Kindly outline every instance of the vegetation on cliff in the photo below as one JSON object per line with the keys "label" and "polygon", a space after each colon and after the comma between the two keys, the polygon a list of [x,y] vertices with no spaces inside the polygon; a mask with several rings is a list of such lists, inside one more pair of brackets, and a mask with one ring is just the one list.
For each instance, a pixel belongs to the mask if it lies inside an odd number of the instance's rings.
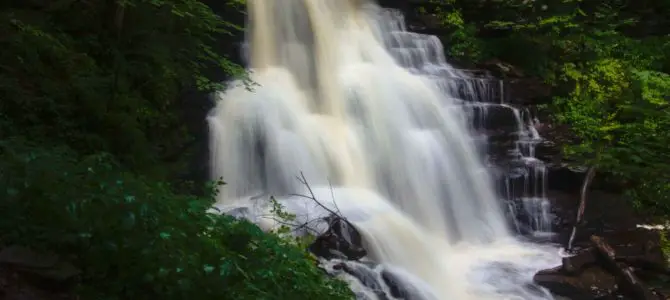
{"label": "vegetation on cliff", "polygon": [[230,74],[239,75],[240,69],[213,48],[227,35],[237,30],[236,25],[214,14],[208,6],[197,0],[64,1],[13,0],[0,3],[0,198],[0,250],[16,245],[27,246],[34,251],[55,253],[65,262],[80,271],[75,286],[79,299],[347,299],[352,296],[344,283],[327,278],[304,250],[289,241],[264,232],[249,223],[207,213],[205,209],[212,204],[213,185],[202,197],[180,194],[187,184],[171,185],[166,183],[171,174],[184,169],[183,148],[191,143],[192,136],[178,113],[179,107],[189,105],[182,96],[185,91],[198,89],[205,92],[217,86],[206,75],[208,68],[222,68]]}
{"label": "vegetation on cliff", "polygon": [[539,78],[552,88],[552,100],[541,108],[549,110],[554,117],[553,122],[567,125],[576,141],[565,147],[564,154],[577,163],[593,166],[610,179],[613,185],[622,185],[638,206],[662,215],[670,215],[670,158],[668,152],[670,135],[670,2],[658,0],[588,2],[577,0],[505,0],[499,1],[477,0],[428,0],[416,9],[419,14],[435,16],[441,25],[449,29],[449,33],[441,36],[446,40],[448,55],[459,61],[475,64],[495,59],[516,66],[528,76]]}

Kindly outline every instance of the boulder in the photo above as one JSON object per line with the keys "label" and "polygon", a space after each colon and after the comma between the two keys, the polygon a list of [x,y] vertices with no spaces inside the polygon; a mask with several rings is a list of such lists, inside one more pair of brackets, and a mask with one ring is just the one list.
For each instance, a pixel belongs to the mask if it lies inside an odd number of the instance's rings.
{"label": "boulder", "polygon": [[0,266],[10,269],[32,279],[36,282],[49,286],[57,286],[72,282],[80,273],[80,270],[69,263],[62,260],[57,256],[53,254],[34,251],[25,247],[19,246],[10,246],[0,251]]}
{"label": "boulder", "polygon": [[334,259],[336,258],[350,260],[359,260],[367,255],[367,251],[364,249],[362,237],[353,225],[345,219],[338,216],[332,216],[327,219],[329,226],[328,231],[318,236],[308,249],[316,256],[326,259]]}

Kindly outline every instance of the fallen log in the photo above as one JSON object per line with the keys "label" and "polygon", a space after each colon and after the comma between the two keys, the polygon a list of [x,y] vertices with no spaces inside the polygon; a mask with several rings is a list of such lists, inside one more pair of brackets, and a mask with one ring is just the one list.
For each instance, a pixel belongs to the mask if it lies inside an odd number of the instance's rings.
{"label": "fallen log", "polygon": [[604,238],[593,235],[590,239],[598,256],[601,259],[603,267],[617,277],[621,292],[627,294],[633,299],[638,300],[657,300],[659,298],[653,294],[649,288],[634,274],[633,269],[622,263],[617,261],[616,255],[616,251],[608,244]]}

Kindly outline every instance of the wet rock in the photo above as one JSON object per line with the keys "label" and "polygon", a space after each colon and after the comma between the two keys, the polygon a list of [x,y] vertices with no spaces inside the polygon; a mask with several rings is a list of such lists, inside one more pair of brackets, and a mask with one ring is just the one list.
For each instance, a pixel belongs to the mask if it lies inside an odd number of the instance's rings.
{"label": "wet rock", "polygon": [[309,247],[310,251],[317,256],[326,259],[334,259],[336,258],[350,260],[357,260],[367,255],[367,251],[363,247],[362,238],[360,234],[352,224],[340,217],[335,216],[328,219],[329,225],[329,229],[324,233],[318,236],[315,240]]}
{"label": "wet rock", "polygon": [[[367,287],[372,293],[376,295],[379,300],[389,300],[385,293],[383,284],[380,280],[380,277],[376,270],[374,270],[375,266],[370,266],[363,264],[355,262],[341,262],[341,263],[334,265],[332,269],[343,271],[359,280],[363,286]],[[363,294],[357,297],[359,298],[363,298]]]}
{"label": "wet rock", "polygon": [[[664,261],[654,250],[640,251],[641,249],[630,250],[632,244],[610,243],[604,238],[597,236],[590,236],[590,247],[580,251],[575,256],[563,258],[561,266],[538,272],[534,278],[535,282],[556,294],[573,299],[614,299],[619,296],[625,299],[634,299],[645,300],[660,299],[658,294],[645,283],[639,275],[640,271],[646,269],[651,264],[655,264],[654,270],[665,270]],[[646,261],[646,265],[640,263]]]}
{"label": "wet rock", "polygon": [[589,268],[582,270],[578,276],[567,275],[561,266],[555,268],[541,271],[536,274],[533,279],[537,284],[546,288],[555,294],[566,297],[572,300],[583,300],[604,299],[608,296],[613,294],[616,289],[616,279],[610,274],[600,268],[596,267]]}
{"label": "wet rock", "polygon": [[578,275],[580,271],[586,268],[597,264],[597,259],[595,251],[590,248],[580,252],[575,255],[570,257],[566,257],[562,258],[562,267],[565,272],[570,275]]}
{"label": "wet rock", "polygon": [[561,159],[561,153],[562,155],[561,149],[559,144],[554,141],[549,140],[545,140],[536,145],[535,152],[535,157],[541,160],[549,163],[556,162],[560,163]]}
{"label": "wet rock", "polygon": [[392,296],[397,299],[408,300],[428,300],[423,297],[419,291],[410,284],[401,279],[401,278],[392,272],[386,269],[382,271],[381,276],[383,280],[388,287]]}
{"label": "wet rock", "polygon": [[229,215],[237,219],[247,219],[252,215],[250,209],[247,207],[236,207],[223,212],[224,214]]}
{"label": "wet rock", "polygon": [[[476,115],[475,118],[481,119],[480,123],[484,129],[491,131],[496,130],[504,130],[502,134],[514,134],[518,126],[514,108],[509,106],[493,105],[489,105],[481,108],[481,115]],[[503,136],[502,139],[508,138],[509,139],[516,139],[517,137],[512,135],[508,137]],[[499,137],[492,135],[492,140]]]}
{"label": "wet rock", "polygon": [[503,96],[504,102],[527,105],[536,104],[543,104],[551,102],[552,90],[551,86],[540,79],[526,76],[522,70],[515,66],[497,59],[492,59],[479,64],[475,67],[488,71],[489,74],[497,78],[503,79],[505,95]]}

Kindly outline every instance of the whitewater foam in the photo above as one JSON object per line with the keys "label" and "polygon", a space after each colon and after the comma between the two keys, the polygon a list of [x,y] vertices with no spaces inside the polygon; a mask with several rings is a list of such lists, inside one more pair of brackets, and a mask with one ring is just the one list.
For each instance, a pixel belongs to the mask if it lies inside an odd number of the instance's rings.
{"label": "whitewater foam", "polygon": [[[251,199],[256,195],[273,195],[303,223],[311,222],[310,230],[323,232],[326,224],[317,221],[335,210],[354,224],[363,237],[370,259],[391,271],[414,289],[417,299],[551,299],[549,293],[531,284],[532,273],[558,262],[557,249],[523,244],[514,240],[494,191],[493,184],[481,161],[469,132],[468,117],[456,96],[456,79],[465,75],[447,64],[437,38],[406,32],[396,13],[383,10],[369,0],[249,0],[248,53],[251,78],[256,84],[251,90],[237,83],[217,95],[218,102],[208,118],[211,130],[212,176],[228,182],[219,195],[217,206],[225,211],[242,207],[248,208],[247,217],[267,229],[277,225],[275,219],[264,217],[272,213],[266,197]],[[312,193],[321,204],[299,196]],[[312,190],[296,178],[302,174]],[[360,280],[342,273],[352,283]]]}

